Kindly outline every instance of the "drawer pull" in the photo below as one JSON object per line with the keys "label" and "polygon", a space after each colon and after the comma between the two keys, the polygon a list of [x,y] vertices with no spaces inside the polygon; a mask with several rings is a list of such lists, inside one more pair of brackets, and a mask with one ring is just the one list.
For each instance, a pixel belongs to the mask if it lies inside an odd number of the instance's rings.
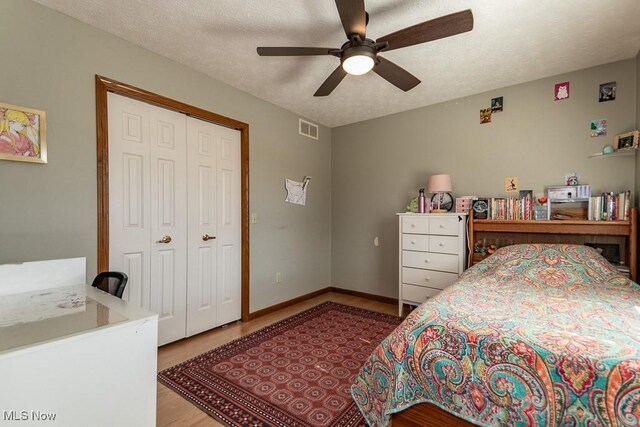
{"label": "drawer pull", "polygon": [[415,226],[415,223],[412,223],[411,226],[413,228],[415,228],[416,224]]}
{"label": "drawer pull", "polygon": [[439,228],[444,229],[445,227],[445,226],[441,224],[440,223]]}
{"label": "drawer pull", "polygon": [[426,259],[425,262],[426,263],[428,263],[432,261],[430,259]]}
{"label": "drawer pull", "polygon": [[415,241],[411,241],[411,244],[414,245],[417,243]]}
{"label": "drawer pull", "polygon": [[430,278],[426,277],[425,278],[424,280],[426,281],[430,281]]}
{"label": "drawer pull", "polygon": [[444,247],[445,245],[445,244],[441,242],[440,244],[439,242],[439,246],[441,247]]}

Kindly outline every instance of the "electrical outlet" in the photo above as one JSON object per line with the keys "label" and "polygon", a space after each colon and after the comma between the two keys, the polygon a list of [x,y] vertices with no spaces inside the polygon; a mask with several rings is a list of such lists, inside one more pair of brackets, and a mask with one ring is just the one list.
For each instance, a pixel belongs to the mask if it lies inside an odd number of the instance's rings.
{"label": "electrical outlet", "polygon": [[251,223],[253,224],[257,223],[257,213],[253,212],[252,214],[251,212]]}
{"label": "electrical outlet", "polygon": [[282,281],[282,277],[280,272],[277,272],[275,278],[275,282],[277,283],[281,283]]}
{"label": "electrical outlet", "polygon": [[380,238],[376,237],[374,239],[374,245],[375,247],[379,247],[379,239]]}

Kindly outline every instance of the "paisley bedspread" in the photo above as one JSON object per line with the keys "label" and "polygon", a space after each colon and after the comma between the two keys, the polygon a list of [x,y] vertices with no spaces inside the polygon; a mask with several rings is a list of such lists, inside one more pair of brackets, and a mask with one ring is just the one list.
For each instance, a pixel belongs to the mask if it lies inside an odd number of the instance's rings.
{"label": "paisley bedspread", "polygon": [[352,394],[370,426],[388,425],[390,415],[420,402],[429,402],[477,425],[503,426],[640,426],[640,286],[624,277],[593,249],[585,246],[529,244],[505,247],[465,272],[456,283],[415,309],[398,328],[377,347],[354,380]]}

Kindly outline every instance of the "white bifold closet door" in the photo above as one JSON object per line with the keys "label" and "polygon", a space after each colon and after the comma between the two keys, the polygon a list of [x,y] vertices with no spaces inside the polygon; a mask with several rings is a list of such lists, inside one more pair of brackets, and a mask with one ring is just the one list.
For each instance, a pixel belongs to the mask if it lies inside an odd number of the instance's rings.
{"label": "white bifold closet door", "polygon": [[188,274],[186,335],[190,336],[219,325],[241,318],[241,260],[240,163],[240,145],[239,132],[196,119],[187,116],[188,188],[188,234]]}
{"label": "white bifold closet door", "polygon": [[124,271],[130,277],[123,299],[159,314],[159,345],[204,331],[240,318],[241,293],[240,132],[145,103],[110,93],[108,97],[109,139],[109,238],[110,270]]}

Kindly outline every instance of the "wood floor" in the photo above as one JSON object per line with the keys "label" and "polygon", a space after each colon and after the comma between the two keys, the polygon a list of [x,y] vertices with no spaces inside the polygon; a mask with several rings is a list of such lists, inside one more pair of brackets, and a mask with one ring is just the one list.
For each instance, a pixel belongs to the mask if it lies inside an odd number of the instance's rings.
{"label": "wood floor", "polygon": [[[326,301],[332,301],[353,306],[380,312],[397,315],[397,306],[348,295],[330,292],[261,317],[245,323],[236,323],[161,347],[158,352],[158,369],[162,370],[198,355],[209,350],[262,328],[273,323]],[[171,390],[158,382],[157,413],[157,426],[222,426],[222,425]]]}

